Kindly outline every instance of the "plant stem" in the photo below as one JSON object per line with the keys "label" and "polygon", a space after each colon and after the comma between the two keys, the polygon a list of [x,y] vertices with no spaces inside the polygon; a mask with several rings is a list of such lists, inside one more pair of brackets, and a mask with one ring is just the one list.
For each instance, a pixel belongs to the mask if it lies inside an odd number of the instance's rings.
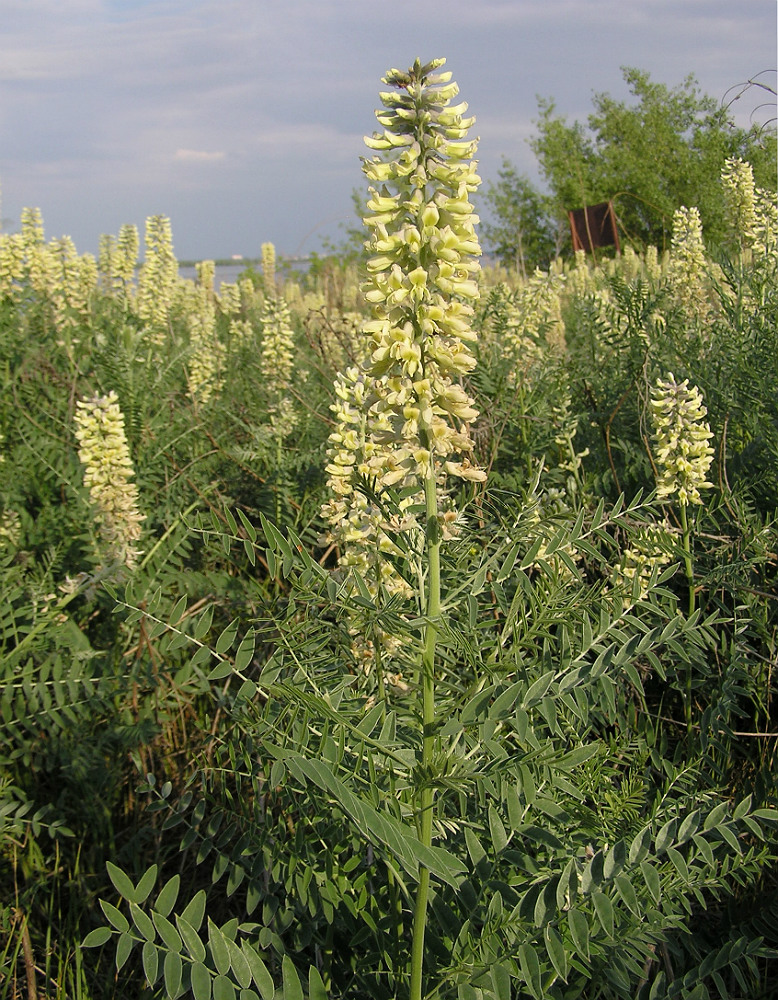
{"label": "plant stem", "polygon": [[[434,795],[430,779],[430,770],[434,748],[435,701],[434,673],[441,591],[440,564],[440,534],[437,513],[437,495],[433,461],[425,482],[426,530],[426,550],[429,571],[422,665],[422,714],[423,736],[421,765],[422,779],[417,816],[420,840],[426,846],[432,846],[433,799]],[[411,963],[410,1000],[422,1000],[422,977],[424,953],[424,942],[429,894],[430,872],[421,865],[414,912]]]}
{"label": "plant stem", "polygon": [[[688,613],[690,617],[695,612],[695,600],[694,573],[691,546],[691,533],[687,513],[687,504],[680,504],[680,516],[683,535],[682,543],[683,547],[685,570],[688,589]],[[687,666],[686,687],[685,710],[687,733],[691,736],[692,722],[692,666],[690,661]]]}
{"label": "plant stem", "polygon": [[688,612],[691,617],[695,609],[695,596],[693,563],[691,547],[691,532],[688,520],[686,504],[680,504],[680,514],[683,537],[683,544],[685,571],[688,585]]}
{"label": "plant stem", "polygon": [[279,492],[279,478],[283,452],[282,450],[283,439],[279,432],[276,442],[276,482],[274,487],[275,497],[275,511],[276,525],[280,526],[281,522],[281,502]]}

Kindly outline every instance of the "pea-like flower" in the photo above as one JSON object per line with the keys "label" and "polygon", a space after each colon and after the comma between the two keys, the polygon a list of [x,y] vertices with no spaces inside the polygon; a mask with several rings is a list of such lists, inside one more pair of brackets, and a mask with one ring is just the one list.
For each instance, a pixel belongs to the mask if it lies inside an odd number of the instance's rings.
{"label": "pea-like flower", "polygon": [[137,307],[139,315],[145,323],[151,339],[156,344],[161,345],[167,336],[170,310],[173,302],[178,280],[178,266],[173,249],[171,223],[167,217],[157,215],[146,219],[145,244],[145,258],[139,274],[137,296]]}
{"label": "pea-like flower", "polygon": [[[614,568],[613,579],[616,585],[623,588],[628,586],[631,593],[637,590],[636,596],[641,600],[645,598],[659,574],[672,561],[674,543],[673,530],[667,523],[661,523],[640,528],[631,540],[631,544],[622,552],[619,564]],[[632,605],[632,595],[625,592],[622,601],[625,609]]]}
{"label": "pea-like flower", "polygon": [[564,343],[564,324],[561,313],[561,294],[566,277],[553,268],[546,272],[538,268],[528,280],[524,282],[510,298],[507,324],[502,338],[503,350],[512,367],[512,380],[521,381],[529,368],[544,352],[544,345],[554,344],[561,347]]}
{"label": "pea-like flower", "polygon": [[267,296],[274,298],[276,294],[276,252],[274,244],[270,242],[266,242],[261,245],[261,252],[264,289]]}
{"label": "pea-like flower", "polygon": [[[295,370],[296,352],[290,311],[287,303],[281,296],[267,295],[261,314],[261,321],[263,329],[260,365],[271,424],[276,435],[282,438],[288,436],[296,425],[298,419],[290,393],[292,380]],[[301,378],[302,374],[298,369],[297,376]]]}
{"label": "pea-like flower", "polygon": [[659,471],[657,483],[658,499],[677,500],[680,505],[701,504],[700,489],[711,487],[706,477],[712,463],[714,452],[709,442],[713,435],[705,419],[707,412],[698,388],[689,385],[688,379],[678,383],[671,372],[666,380],[658,380],[652,392],[651,406],[655,431],[655,456]]}
{"label": "pea-like flower", "polygon": [[[380,584],[389,593],[410,594],[410,589],[386,555],[401,557],[402,553],[392,539],[386,523],[386,514],[358,488],[358,476],[367,481],[374,479],[376,470],[385,471],[390,460],[379,441],[386,424],[381,416],[368,410],[365,404],[371,382],[359,368],[351,367],[338,376],[335,386],[336,402],[331,406],[337,424],[329,439],[327,474],[329,488],[334,496],[321,510],[331,527],[327,539],[338,544],[340,551],[340,566],[356,568],[372,593],[377,593]],[[400,504],[403,510],[418,501],[419,497],[408,497]],[[417,526],[415,518],[409,518],[403,526],[403,531]]]}
{"label": "pea-like flower", "polygon": [[223,383],[222,372],[224,349],[216,334],[216,309],[207,285],[201,285],[194,292],[191,311],[188,317],[188,323],[190,339],[190,354],[188,362],[188,381],[191,394],[201,404],[207,404],[215,393],[219,392]]}
{"label": "pea-like flower", "polygon": [[95,509],[95,519],[98,524],[109,562],[122,564],[131,569],[135,567],[139,553],[136,546],[141,536],[144,517],[138,510],[138,489],[131,481],[134,473],[125,431],[124,420],[116,393],[112,391],[106,396],[98,396],[78,402],[75,415],[76,437],[79,443],[79,457],[85,468],[84,481]]}
{"label": "pea-like flower", "polygon": [[743,249],[752,247],[756,236],[756,206],[755,189],[752,166],[736,156],[727,159],[721,173],[721,178],[730,225]]}
{"label": "pea-like flower", "polygon": [[[444,487],[449,476],[481,483],[487,476],[471,459],[473,447],[469,428],[478,415],[461,381],[475,366],[471,321],[478,294],[479,248],[470,196],[480,183],[472,157],[477,143],[465,139],[473,118],[464,118],[465,104],[451,104],[458,91],[449,73],[436,74],[444,59],[423,66],[418,60],[407,72],[392,69],[383,80],[396,91],[380,94],[384,108],[375,113],[384,130],[365,140],[368,147],[380,154],[363,161],[363,169],[371,185],[367,218],[369,259],[363,293],[373,313],[363,326],[365,363],[348,369],[336,382],[335,428],[329,439],[327,474],[333,498],[321,511],[329,526],[328,540],[338,545],[340,567],[356,570],[370,589],[408,596],[413,592],[398,567],[422,551],[425,533],[415,514],[425,509],[428,530],[436,523],[435,537],[452,538],[460,520]],[[388,516],[385,507],[368,496],[396,487],[400,509]],[[395,542],[400,531],[404,537],[402,547]]]}
{"label": "pea-like flower", "polygon": [[447,474],[479,482],[487,477],[468,458],[473,446],[467,429],[478,416],[459,380],[476,366],[470,345],[476,338],[470,324],[477,295],[480,247],[474,228],[478,221],[469,198],[480,182],[472,156],[478,143],[465,139],[473,118],[465,118],[466,103],[450,104],[458,90],[449,73],[434,74],[444,62],[441,58],[423,66],[418,61],[406,72],[391,70],[383,80],[398,91],[380,94],[384,109],[375,113],[384,130],[365,140],[369,148],[386,154],[364,160],[363,170],[372,184],[365,223],[372,234],[366,245],[372,251],[364,293],[375,318],[364,327],[373,342],[367,372],[374,379],[368,403],[384,420],[383,446],[395,445],[387,467],[377,471],[380,486],[417,486],[429,473],[442,478]]}
{"label": "pea-like flower", "polygon": [[673,227],[668,274],[673,295],[683,315],[690,321],[697,319],[703,322],[707,319],[710,309],[706,284],[708,267],[702,233],[702,224],[698,209],[682,207],[674,212]]}
{"label": "pea-like flower", "polygon": [[778,215],[774,196],[755,186],[752,165],[735,156],[727,159],[721,173],[721,179],[728,211],[730,226],[739,244],[741,251],[758,258],[775,253]]}

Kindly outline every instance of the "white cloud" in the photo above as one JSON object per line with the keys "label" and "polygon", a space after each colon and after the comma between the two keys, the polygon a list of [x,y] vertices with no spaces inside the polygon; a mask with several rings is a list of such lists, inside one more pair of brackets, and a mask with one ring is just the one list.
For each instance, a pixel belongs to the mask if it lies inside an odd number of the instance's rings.
{"label": "white cloud", "polygon": [[216,162],[224,160],[226,156],[225,151],[206,151],[180,148],[176,150],[174,158],[180,161],[208,163],[206,162]]}

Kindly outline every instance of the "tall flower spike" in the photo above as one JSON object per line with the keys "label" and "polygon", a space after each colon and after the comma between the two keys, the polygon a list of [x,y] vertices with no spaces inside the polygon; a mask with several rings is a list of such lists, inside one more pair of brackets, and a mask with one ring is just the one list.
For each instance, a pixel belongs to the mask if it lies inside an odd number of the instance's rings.
{"label": "tall flower spike", "polygon": [[469,345],[477,339],[470,325],[477,296],[480,247],[474,228],[478,220],[468,199],[480,182],[473,157],[478,143],[465,139],[474,119],[463,117],[467,104],[450,105],[458,90],[449,73],[433,74],[446,60],[438,59],[422,67],[418,60],[407,73],[392,69],[383,81],[397,90],[379,95],[385,108],[375,113],[384,131],[364,140],[369,148],[386,155],[363,160],[363,169],[371,185],[366,225],[372,234],[365,246],[373,253],[367,265],[369,280],[363,288],[374,318],[363,327],[373,340],[373,351],[366,371],[375,379],[372,405],[388,422],[383,444],[392,446],[391,467],[380,470],[379,485],[417,486],[431,473],[437,477],[449,474],[476,481],[485,481],[485,473],[470,463],[471,441],[468,428],[478,415],[458,381],[476,365]]}
{"label": "tall flower spike", "polygon": [[270,242],[266,242],[261,245],[262,266],[265,292],[268,297],[275,297],[276,293],[276,253],[274,244]]}
{"label": "tall flower spike", "polygon": [[97,266],[93,257],[88,254],[80,257],[71,238],[66,236],[52,242],[48,248],[52,259],[55,263],[54,272],[56,279],[50,290],[54,308],[54,320],[58,331],[70,334],[89,322],[91,302],[97,279]]}
{"label": "tall flower spike", "polygon": [[21,234],[24,242],[27,248],[43,245],[44,241],[44,230],[43,221],[40,209],[25,207],[21,213]]}
{"label": "tall flower spike", "polygon": [[138,489],[130,480],[134,474],[124,427],[124,420],[115,391],[107,395],[78,402],[75,416],[76,436],[79,443],[79,457],[85,468],[84,481],[95,509],[95,519],[99,526],[109,563],[118,563],[134,569],[139,554],[136,545],[141,536],[141,527],[144,517],[138,512]]}
{"label": "tall flower spike", "polygon": [[728,220],[732,231],[740,246],[741,251],[752,247],[756,238],[756,196],[752,166],[738,157],[731,157],[726,160],[721,172],[721,180],[728,212]]}
{"label": "tall flower spike", "polygon": [[213,299],[215,292],[214,284],[215,280],[215,261],[211,260],[203,260],[195,264],[198,286],[204,290],[209,299]]}
{"label": "tall flower spike", "polygon": [[706,478],[715,453],[708,443],[713,436],[705,419],[707,413],[699,389],[689,385],[688,379],[678,383],[671,372],[666,380],[658,380],[652,392],[651,405],[655,430],[656,458],[659,469],[657,484],[658,499],[676,499],[683,508],[690,503],[701,504],[700,489],[713,486]]}
{"label": "tall flower spike", "polygon": [[163,216],[152,216],[147,219],[145,237],[145,260],[140,272],[137,297],[138,314],[146,323],[154,342],[162,344],[167,333],[170,307],[173,301],[178,274],[178,266],[173,250],[171,224],[168,218]]}
{"label": "tall flower spike", "polygon": [[25,248],[21,235],[17,233],[10,235],[0,234],[0,299],[15,296],[19,290],[25,273]]}
{"label": "tall flower spike", "polygon": [[132,285],[134,281],[139,249],[139,234],[136,226],[131,224],[123,224],[120,229],[117,242],[117,249],[115,261],[115,272],[117,278],[122,284],[124,302],[129,300]]}
{"label": "tall flower spike", "polygon": [[101,277],[106,288],[109,292],[112,290],[113,278],[115,270],[115,263],[117,243],[115,237],[110,234],[101,234],[99,238],[98,251],[98,270]]}
{"label": "tall flower spike", "polygon": [[276,435],[282,438],[290,434],[297,422],[297,417],[291,394],[293,375],[300,379],[305,377],[299,369],[295,372],[296,351],[290,311],[284,297],[267,296],[260,318],[263,329],[260,365],[271,424]]}
{"label": "tall flower spike", "polygon": [[190,354],[188,362],[188,381],[191,394],[201,404],[207,404],[215,393],[221,389],[223,382],[221,373],[223,362],[224,349],[216,334],[216,309],[207,286],[198,285],[194,290],[187,320],[190,338]]}
{"label": "tall flower spike", "polygon": [[702,233],[702,225],[698,209],[682,207],[675,211],[673,219],[673,228],[668,273],[671,288],[676,301],[686,319],[690,321],[696,318],[703,322],[707,319],[710,309],[706,288],[706,275],[708,267]]}

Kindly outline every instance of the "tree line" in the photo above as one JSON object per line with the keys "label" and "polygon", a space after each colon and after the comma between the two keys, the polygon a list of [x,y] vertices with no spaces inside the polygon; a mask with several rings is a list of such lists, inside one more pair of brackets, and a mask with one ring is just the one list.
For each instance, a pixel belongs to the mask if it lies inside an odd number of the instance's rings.
{"label": "tree line", "polygon": [[698,207],[708,245],[725,244],[728,234],[719,174],[727,157],[740,157],[752,164],[756,186],[776,191],[776,135],[773,123],[746,129],[735,124],[729,107],[702,93],[693,75],[673,88],[653,81],[643,70],[626,67],[622,71],[631,96],[622,102],[603,92],[593,95],[593,109],[585,123],[561,116],[553,99],[539,99],[535,135],[530,141],[546,190],[541,190],[506,157],[494,182],[487,183],[484,197],[487,209],[481,231],[486,250],[500,263],[524,277],[538,267],[546,268],[551,260],[571,247],[567,211],[612,200],[621,238],[636,249],[654,244],[660,251],[668,247],[674,211],[682,205]]}

